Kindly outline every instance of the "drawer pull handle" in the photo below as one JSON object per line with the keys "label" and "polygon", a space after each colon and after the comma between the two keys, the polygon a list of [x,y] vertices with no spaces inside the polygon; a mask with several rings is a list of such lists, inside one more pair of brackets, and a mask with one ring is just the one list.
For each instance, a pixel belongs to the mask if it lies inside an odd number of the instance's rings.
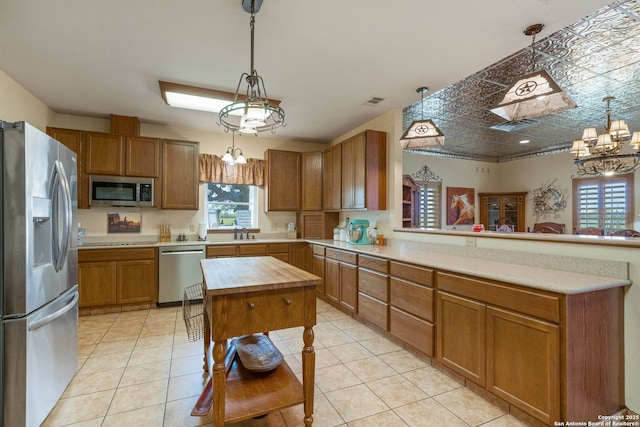
{"label": "drawer pull handle", "polygon": [[283,297],[285,298],[283,298],[286,305],[290,305],[292,304],[292,300],[289,298]]}
{"label": "drawer pull handle", "polygon": [[256,304],[250,301],[247,304],[249,309],[254,309],[256,306]]}

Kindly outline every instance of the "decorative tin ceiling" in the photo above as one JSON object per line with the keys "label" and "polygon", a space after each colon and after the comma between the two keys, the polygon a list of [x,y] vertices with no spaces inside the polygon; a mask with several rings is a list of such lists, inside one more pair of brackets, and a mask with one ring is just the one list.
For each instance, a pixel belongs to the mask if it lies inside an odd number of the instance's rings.
{"label": "decorative tin ceiling", "polygon": [[[559,85],[577,104],[577,108],[519,122],[509,122],[489,111],[514,79],[532,71],[532,50],[530,46],[468,77],[417,102],[403,111],[403,127],[407,128],[413,120],[432,119],[445,135],[445,146],[413,151],[422,154],[496,162],[501,162],[569,150],[573,140],[580,138],[585,127],[602,127],[606,122],[604,96],[613,96],[617,98],[611,103],[612,119],[624,119],[631,131],[640,130],[640,0],[621,0],[601,9],[582,20],[541,40],[535,40],[535,69],[545,69]],[[520,144],[520,140],[530,140],[529,144]],[[513,37],[527,37],[516,33]]]}

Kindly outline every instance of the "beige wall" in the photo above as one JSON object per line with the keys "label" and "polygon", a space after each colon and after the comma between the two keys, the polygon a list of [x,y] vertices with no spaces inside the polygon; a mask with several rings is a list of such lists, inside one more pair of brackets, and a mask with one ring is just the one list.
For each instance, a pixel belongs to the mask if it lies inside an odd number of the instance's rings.
{"label": "beige wall", "polygon": [[[403,155],[398,142],[402,129],[402,112],[398,110],[384,114],[331,142],[337,142],[364,129],[380,130],[388,132],[388,210],[377,212],[344,212],[341,217],[365,218],[376,224],[387,237],[399,238],[464,246],[466,239],[453,232],[449,235],[423,235],[408,233],[394,233],[393,229],[401,225],[400,211],[393,208],[401,204],[401,178],[403,173],[413,173],[425,163],[443,179],[443,185],[473,187],[478,191],[528,191],[554,179],[561,190],[570,193],[572,168],[570,154],[561,154],[499,164],[491,164],[424,156],[406,161],[406,170],[403,170]],[[476,246],[495,249],[577,256],[587,258],[625,261],[629,263],[629,277],[635,284],[628,289],[625,300],[625,342],[626,392],[627,406],[636,412],[640,411],[640,366],[636,361],[640,348],[640,278],[640,250],[605,247],[594,245],[560,244],[484,238],[479,234]],[[26,120],[43,130],[47,125],[101,131],[108,131],[109,127],[107,120],[76,116],[56,115],[45,105],[0,70],[0,119],[9,121]],[[201,152],[221,154],[231,142],[230,135],[148,125],[142,125],[142,135],[201,141]],[[200,211],[177,212],[159,211],[144,213],[144,232],[157,233],[156,226],[160,223],[173,223],[175,232],[188,232],[188,224],[198,224],[203,219],[202,206]],[[323,149],[322,145],[293,142],[269,138],[243,138],[236,138],[236,143],[249,157],[260,157],[266,148],[309,150]],[[291,214],[261,214],[259,219],[262,230],[284,232],[285,224],[295,217]],[[81,218],[93,233],[104,232],[105,211],[93,210],[83,212]],[[639,179],[636,173],[635,182],[635,213],[640,212]],[[552,219],[570,224],[570,207]],[[531,225],[535,219],[528,204],[526,223]],[[640,229],[637,216],[634,228]],[[488,168],[489,172],[482,173],[482,167]]]}

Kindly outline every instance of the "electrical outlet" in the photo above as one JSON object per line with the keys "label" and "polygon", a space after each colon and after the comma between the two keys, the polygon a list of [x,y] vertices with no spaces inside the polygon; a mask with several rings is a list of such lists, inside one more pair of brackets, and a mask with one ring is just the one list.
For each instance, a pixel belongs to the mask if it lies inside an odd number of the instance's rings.
{"label": "electrical outlet", "polygon": [[470,247],[476,247],[476,241],[477,239],[473,237],[466,237],[465,240],[465,246]]}

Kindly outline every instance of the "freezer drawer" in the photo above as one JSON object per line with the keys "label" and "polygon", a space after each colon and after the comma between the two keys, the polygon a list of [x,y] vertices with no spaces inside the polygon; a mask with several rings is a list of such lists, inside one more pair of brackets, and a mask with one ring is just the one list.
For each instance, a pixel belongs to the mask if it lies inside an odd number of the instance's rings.
{"label": "freezer drawer", "polygon": [[2,321],[4,339],[3,346],[4,356],[3,375],[4,379],[3,388],[4,426],[20,427],[40,425],[54,406],[76,373],[78,362],[78,335],[77,331],[78,305],[78,292],[76,286],[43,307],[24,317]]}

